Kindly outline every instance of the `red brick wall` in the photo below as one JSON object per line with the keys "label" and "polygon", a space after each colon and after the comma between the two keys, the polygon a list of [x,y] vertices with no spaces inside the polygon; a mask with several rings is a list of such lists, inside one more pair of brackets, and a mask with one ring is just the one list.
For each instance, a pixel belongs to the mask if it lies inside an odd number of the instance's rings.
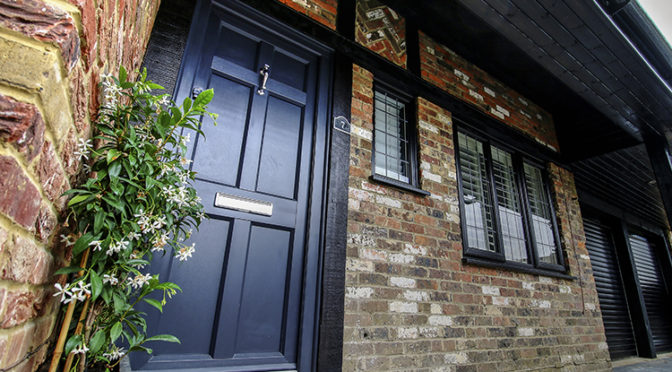
{"label": "red brick wall", "polygon": [[406,69],[406,28],[405,19],[389,7],[376,0],[358,0],[356,4],[356,16],[355,37],[357,42],[363,45],[392,62]]}
{"label": "red brick wall", "polygon": [[53,270],[67,261],[58,223],[64,211],[65,199],[59,196],[77,182],[81,165],[74,153],[77,142],[91,137],[91,122],[95,115],[99,100],[98,82],[101,73],[117,73],[120,64],[132,71],[140,66],[159,1],[143,0],[72,0],[65,2],[34,0],[0,0],[0,367],[20,371],[35,370],[45,358],[48,347],[47,342],[55,326],[58,303],[53,296]]}
{"label": "red brick wall", "polygon": [[299,12],[306,15],[312,19],[329,28],[335,30],[336,26],[337,0],[276,0]]}
{"label": "red brick wall", "polygon": [[419,37],[420,43],[421,73],[422,77],[453,95],[476,106],[491,116],[521,131],[530,138],[558,152],[559,148],[552,116],[528,98],[524,97],[495,79],[487,73],[421,32]]}
{"label": "red brick wall", "polygon": [[595,287],[592,277],[572,174],[554,164],[549,165],[554,190],[563,244],[571,275],[580,276],[582,280],[567,280],[467,265],[463,264],[451,113],[422,98],[417,99],[421,187],[432,195],[424,197],[370,181],[371,170],[373,73],[355,65],[353,69],[352,130],[351,144],[344,342],[344,370],[417,370],[496,371],[531,369],[568,369],[576,371],[610,370],[609,359]]}

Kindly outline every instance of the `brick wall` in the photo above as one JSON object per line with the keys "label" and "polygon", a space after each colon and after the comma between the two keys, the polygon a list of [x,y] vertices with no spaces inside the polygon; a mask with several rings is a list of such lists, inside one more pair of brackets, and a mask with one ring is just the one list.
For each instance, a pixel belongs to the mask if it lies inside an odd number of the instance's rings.
{"label": "brick wall", "polygon": [[514,91],[495,79],[487,73],[421,32],[419,36],[420,46],[421,70],[422,77],[455,96],[476,106],[491,116],[521,131],[530,138],[556,151],[559,150],[553,119],[550,114],[527,98]]}
{"label": "brick wall", "polygon": [[74,153],[78,141],[91,137],[91,122],[98,104],[98,89],[99,75],[104,72],[117,73],[120,64],[131,70],[139,68],[158,5],[158,0],[69,0],[0,0],[0,368],[10,368],[14,371],[33,371],[45,358],[48,348],[46,344],[55,327],[58,304],[53,296],[53,271],[67,259],[58,224],[63,212],[65,201],[60,195],[76,183],[81,165]]}
{"label": "brick wall", "polygon": [[406,31],[405,19],[389,7],[376,0],[358,0],[356,3],[356,22],[355,35],[356,41],[378,54],[405,69],[407,56],[406,51],[406,39],[405,35]]}
{"label": "brick wall", "polygon": [[597,296],[588,258],[574,183],[571,173],[553,164],[549,165],[562,240],[571,275],[577,276],[577,280],[567,280],[467,265],[463,264],[451,113],[422,98],[417,99],[421,187],[432,195],[423,197],[370,181],[371,174],[373,74],[355,65],[353,69],[352,130],[351,145],[344,343],[344,370],[409,370],[496,371],[530,369],[562,369],[574,371],[608,370],[610,365]]}
{"label": "brick wall", "polygon": [[312,19],[329,28],[335,30],[336,26],[337,0],[276,0],[299,12],[306,15]]}

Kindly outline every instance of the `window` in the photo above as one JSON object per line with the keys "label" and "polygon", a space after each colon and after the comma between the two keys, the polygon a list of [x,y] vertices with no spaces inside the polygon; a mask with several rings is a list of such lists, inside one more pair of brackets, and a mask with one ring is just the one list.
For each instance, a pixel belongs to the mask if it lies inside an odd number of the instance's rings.
{"label": "window", "polygon": [[462,220],[465,258],[478,258],[474,260],[465,259],[477,263],[496,263],[514,268],[565,271],[561,253],[554,214],[544,170],[530,159],[525,159],[518,154],[488,141],[459,131],[457,135],[458,157],[458,165],[461,189]]}
{"label": "window", "polygon": [[428,194],[419,189],[417,173],[417,151],[415,127],[412,122],[414,113],[412,109],[411,98],[397,94],[377,82],[374,92],[374,132],[373,165],[373,179],[379,181],[391,184],[398,187],[420,193]]}

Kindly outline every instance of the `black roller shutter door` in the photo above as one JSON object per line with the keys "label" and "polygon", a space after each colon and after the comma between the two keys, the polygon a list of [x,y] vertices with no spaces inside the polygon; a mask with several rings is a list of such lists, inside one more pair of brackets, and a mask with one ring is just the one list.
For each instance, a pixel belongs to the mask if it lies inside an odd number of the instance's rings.
{"label": "black roller shutter door", "polygon": [[652,239],[637,233],[631,233],[629,238],[639,282],[644,299],[653,337],[654,345],[657,352],[668,351],[672,350],[672,309],[669,290],[666,286],[656,251],[658,248]]}
{"label": "black roller shutter door", "polygon": [[612,359],[622,358],[637,355],[637,351],[629,312],[624,290],[623,282],[617,258],[611,229],[596,219],[584,218],[584,226],[586,237],[586,244],[589,254],[596,284],[609,351]]}

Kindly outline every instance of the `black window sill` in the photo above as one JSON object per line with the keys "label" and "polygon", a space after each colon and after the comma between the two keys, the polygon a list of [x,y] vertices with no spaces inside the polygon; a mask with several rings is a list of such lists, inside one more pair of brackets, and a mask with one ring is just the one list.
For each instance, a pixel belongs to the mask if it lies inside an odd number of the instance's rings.
{"label": "black window sill", "polygon": [[421,195],[426,196],[430,195],[430,192],[426,191],[407,183],[403,182],[384,176],[379,175],[374,173],[371,177],[372,180],[376,182],[385,184],[401,189],[405,191],[409,191]]}
{"label": "black window sill", "polygon": [[503,262],[493,261],[485,259],[473,257],[463,257],[462,260],[463,264],[470,265],[513,271],[544,276],[570,280],[575,280],[576,277],[560,272],[537,268],[528,265],[516,264],[508,262]]}

